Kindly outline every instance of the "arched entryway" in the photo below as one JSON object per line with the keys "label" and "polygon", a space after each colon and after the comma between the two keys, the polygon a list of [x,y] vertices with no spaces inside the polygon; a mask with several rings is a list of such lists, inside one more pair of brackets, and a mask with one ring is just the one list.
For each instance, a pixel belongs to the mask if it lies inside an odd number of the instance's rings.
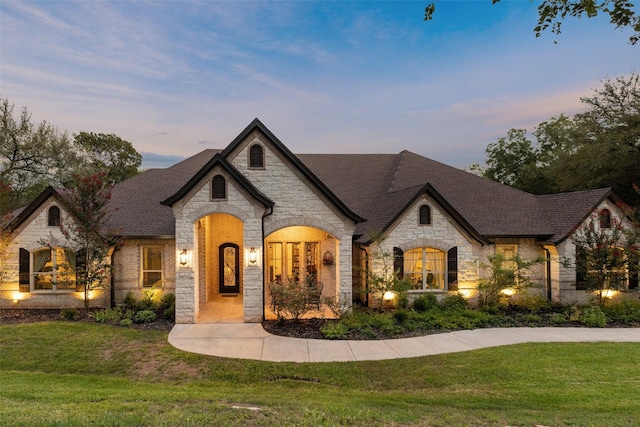
{"label": "arched entryway", "polygon": [[[270,290],[270,283],[287,283],[291,281],[303,283],[309,283],[318,282],[322,284],[321,296],[337,298],[339,285],[338,252],[339,242],[335,237],[323,230],[308,226],[291,226],[276,231],[265,237],[265,311],[265,318],[269,320],[276,318],[273,305],[273,300]],[[310,310],[306,317],[332,317],[331,312],[328,308],[321,306]]]}
{"label": "arched entryway", "polygon": [[200,219],[196,226],[198,254],[198,288],[200,305],[197,318],[197,323],[220,322],[243,322],[243,255],[244,225],[242,221],[235,216],[223,213],[214,213]]}

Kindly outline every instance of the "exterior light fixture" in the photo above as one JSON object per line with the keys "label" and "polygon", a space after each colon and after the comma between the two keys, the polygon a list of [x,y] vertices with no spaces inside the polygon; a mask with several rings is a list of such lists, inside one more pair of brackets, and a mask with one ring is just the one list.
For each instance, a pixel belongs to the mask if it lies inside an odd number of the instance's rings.
{"label": "exterior light fixture", "polygon": [[257,252],[255,248],[256,247],[251,247],[250,251],[249,252],[249,262],[252,264],[256,264],[257,260]]}
{"label": "exterior light fixture", "polygon": [[184,266],[187,264],[188,260],[188,256],[187,249],[183,249],[180,254],[179,260],[180,264],[180,265]]}

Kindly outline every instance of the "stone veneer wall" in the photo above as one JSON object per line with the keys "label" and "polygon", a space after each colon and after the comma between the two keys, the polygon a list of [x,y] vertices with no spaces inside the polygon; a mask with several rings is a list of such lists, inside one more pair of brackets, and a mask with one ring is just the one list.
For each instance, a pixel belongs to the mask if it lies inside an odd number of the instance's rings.
{"label": "stone veneer wall", "polygon": [[141,282],[142,254],[142,247],[151,246],[160,246],[163,250],[163,286],[159,290],[162,294],[175,293],[175,275],[176,253],[175,239],[126,239],[123,244],[114,254],[113,272],[115,285],[115,303],[118,304],[122,303],[125,296],[131,291],[136,299],[140,299],[146,290],[153,288],[143,288]]}
{"label": "stone veneer wall", "polygon": [[[27,292],[19,292],[19,249],[23,248],[31,252],[45,247],[39,241],[52,238],[59,242],[64,248],[66,240],[57,226],[48,226],[48,209],[54,205],[60,208],[62,221],[68,214],[63,207],[54,197],[46,201],[32,214],[31,218],[23,223],[13,234],[14,238],[9,247],[8,277],[4,283],[0,284],[0,308],[6,309],[13,308],[84,308],[84,292],[42,290]],[[108,303],[108,295],[101,290],[93,290],[90,307],[105,307]]]}
{"label": "stone veneer wall", "polygon": [[[478,279],[478,270],[475,262],[482,250],[481,245],[456,226],[453,221],[436,202],[426,196],[424,196],[415,202],[387,233],[382,246],[385,251],[392,251],[394,247],[398,247],[404,251],[420,247],[430,247],[439,249],[446,252],[453,247],[457,247],[458,255],[458,286],[460,290],[467,289],[474,289]],[[419,208],[425,204],[431,207],[431,225],[419,225]],[[419,293],[422,291],[411,291]]]}

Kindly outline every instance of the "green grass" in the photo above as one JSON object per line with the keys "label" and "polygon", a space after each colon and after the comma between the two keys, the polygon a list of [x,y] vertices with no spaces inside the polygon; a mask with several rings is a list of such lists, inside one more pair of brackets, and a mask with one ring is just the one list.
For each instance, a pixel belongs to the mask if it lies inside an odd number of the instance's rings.
{"label": "green grass", "polygon": [[190,354],[171,348],[166,333],[135,330],[82,322],[52,322],[0,326],[0,425],[25,426],[194,426],[211,425],[234,426],[284,425],[307,426],[335,425],[372,426],[430,425],[439,426],[534,426],[631,426],[640,418],[640,376],[640,344],[584,343],[529,344],[418,358],[373,362],[298,364],[235,360]]}

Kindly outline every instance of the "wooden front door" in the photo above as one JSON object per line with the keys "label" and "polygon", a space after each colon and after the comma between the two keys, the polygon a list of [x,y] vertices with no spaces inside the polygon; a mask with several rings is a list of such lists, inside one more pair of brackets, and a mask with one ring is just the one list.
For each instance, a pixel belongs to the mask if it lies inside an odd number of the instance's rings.
{"label": "wooden front door", "polygon": [[239,246],[232,243],[225,243],[219,247],[219,294],[238,294],[240,291],[240,273]]}

